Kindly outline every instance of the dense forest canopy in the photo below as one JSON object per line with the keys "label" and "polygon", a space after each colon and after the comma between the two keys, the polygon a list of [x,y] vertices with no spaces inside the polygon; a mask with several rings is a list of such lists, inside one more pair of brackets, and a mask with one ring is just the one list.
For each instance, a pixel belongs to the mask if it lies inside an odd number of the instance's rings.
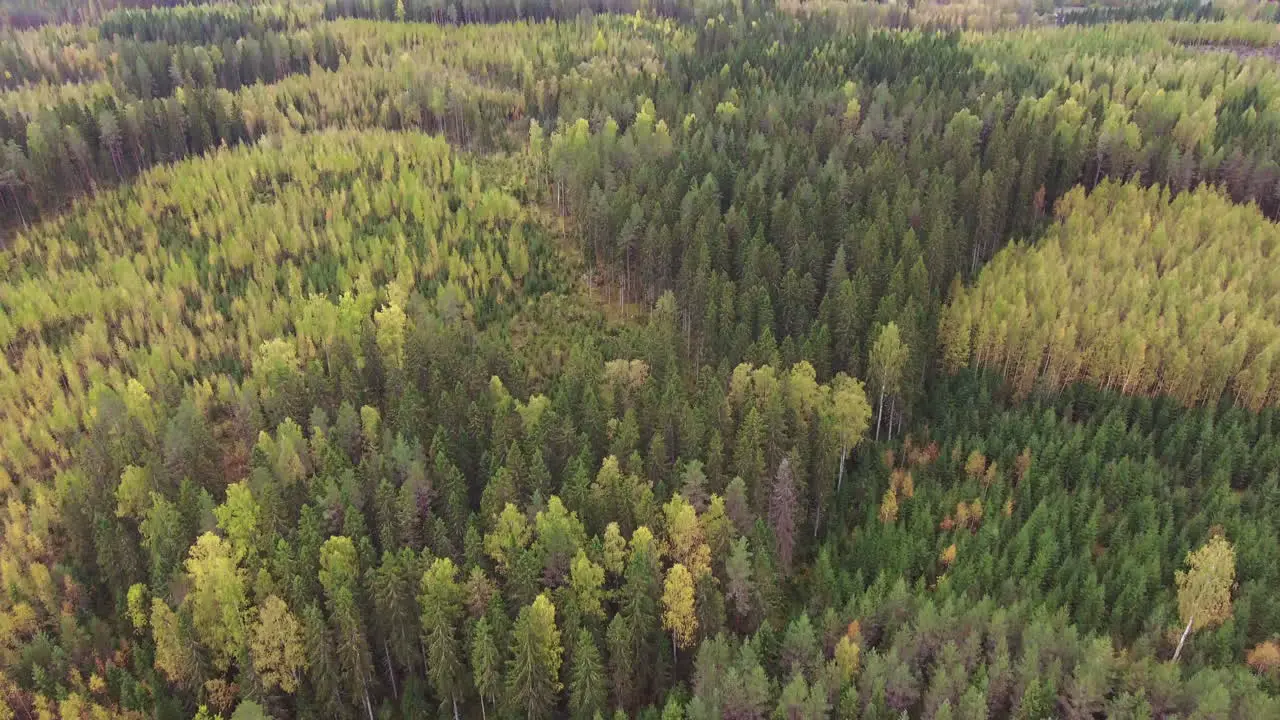
{"label": "dense forest canopy", "polygon": [[1247,2],[738,3],[721,0],[281,0],[183,3],[100,0],[0,3],[0,720],[339,718],[877,718],[1280,718],[1280,483],[1275,246],[1280,240],[1280,38],[1271,4]]}
{"label": "dense forest canopy", "polygon": [[1275,307],[1280,289],[1269,275],[1280,238],[1280,229],[1250,206],[1237,206],[1213,190],[1197,190],[1169,199],[1163,189],[1106,183],[1095,188],[1087,197],[1079,189],[1057,204],[1061,221],[1032,247],[1012,247],[999,254],[982,272],[972,290],[956,296],[941,320],[940,339],[948,362],[1001,369],[1023,393],[1040,381],[1055,389],[1081,379],[1128,394],[1167,394],[1191,405],[1228,394],[1239,404],[1256,411],[1280,398],[1272,373],[1280,326]]}

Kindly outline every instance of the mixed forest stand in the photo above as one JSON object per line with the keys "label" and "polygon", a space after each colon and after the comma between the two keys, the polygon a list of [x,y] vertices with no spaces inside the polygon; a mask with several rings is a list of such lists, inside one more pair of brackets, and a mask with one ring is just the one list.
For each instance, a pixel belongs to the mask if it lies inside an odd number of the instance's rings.
{"label": "mixed forest stand", "polygon": [[1280,717],[1280,430],[1274,268],[1280,210],[1280,78],[1267,58],[1200,50],[1202,45],[1272,47],[1279,36],[1261,7],[1172,3],[1091,6],[1052,28],[1053,3],[923,4],[903,11],[846,3],[372,1],[201,3],[0,0],[0,586],[0,719],[513,718],[1023,718]]}

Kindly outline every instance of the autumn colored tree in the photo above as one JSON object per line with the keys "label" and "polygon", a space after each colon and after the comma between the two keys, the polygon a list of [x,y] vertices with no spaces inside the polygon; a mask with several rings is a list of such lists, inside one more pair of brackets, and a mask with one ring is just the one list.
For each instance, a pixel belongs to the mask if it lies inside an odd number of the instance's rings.
{"label": "autumn colored tree", "polygon": [[1186,624],[1173,657],[1177,661],[1187,637],[1197,622],[1202,629],[1220,624],[1230,617],[1232,611],[1231,594],[1235,584],[1236,564],[1234,546],[1221,536],[1216,535],[1200,548],[1187,554],[1186,561],[1187,569],[1175,572],[1175,580],[1178,590],[1178,608],[1180,617],[1185,620]]}
{"label": "autumn colored tree", "polygon": [[189,607],[194,628],[201,643],[212,655],[214,666],[224,671],[245,649],[249,634],[248,595],[244,570],[238,567],[231,544],[212,533],[206,533],[200,537],[191,550],[185,566],[192,589],[184,604]]}
{"label": "autumn colored tree", "polygon": [[584,550],[580,549],[572,562],[570,572],[570,584],[578,612],[587,617],[604,618],[605,614],[603,605],[605,572],[603,568],[590,560]]}
{"label": "autumn colored tree", "polygon": [[[1275,685],[1279,574],[1273,528],[1280,490],[1275,386],[1280,87],[1261,57],[1280,38],[1264,7],[1171,1],[1062,12],[1063,26],[969,33],[1028,23],[1027,3],[821,4],[430,0],[217,4],[129,8],[142,0],[7,0],[0,9],[0,627],[0,718],[465,716],[686,718],[1280,717]],[[1169,641],[1162,614],[1177,606],[1182,629],[1176,673],[1151,651]],[[1175,576],[1195,532],[1213,539]]]}
{"label": "autumn colored tree", "polygon": [[252,628],[249,642],[254,670],[266,688],[277,688],[283,692],[293,694],[299,687],[302,671],[307,667],[307,660],[304,650],[301,626],[282,600],[272,594],[266,598],[260,606],[257,619]]}
{"label": "autumn colored tree", "polygon": [[664,610],[663,617],[663,626],[672,633],[673,648],[689,648],[697,630],[697,620],[694,605],[694,591],[692,575],[684,565],[676,563],[669,570],[664,584],[663,599]]}
{"label": "autumn colored tree", "polygon": [[155,666],[162,671],[170,681],[180,686],[191,687],[199,684],[199,660],[190,630],[184,626],[183,620],[161,599],[153,597],[150,624],[156,649]]}
{"label": "autumn colored tree", "polygon": [[871,411],[861,382],[841,373],[832,381],[829,414],[829,419],[840,446],[840,462],[837,480],[837,492],[842,486],[848,453],[862,440],[869,425]]}
{"label": "autumn colored tree", "polygon": [[667,535],[671,545],[671,553],[676,562],[684,565],[696,580],[711,572],[710,548],[705,541],[702,525],[694,507],[677,492],[668,503],[663,506]]}
{"label": "autumn colored tree", "polygon": [[876,440],[879,441],[886,395],[893,396],[899,391],[908,351],[902,340],[901,334],[896,323],[890,322],[879,330],[869,352],[868,364],[872,381],[878,395],[876,427]]}

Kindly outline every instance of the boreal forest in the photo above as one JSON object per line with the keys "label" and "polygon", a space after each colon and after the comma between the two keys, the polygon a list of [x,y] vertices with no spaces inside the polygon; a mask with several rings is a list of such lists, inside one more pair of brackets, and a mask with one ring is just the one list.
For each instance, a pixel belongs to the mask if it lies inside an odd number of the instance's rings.
{"label": "boreal forest", "polygon": [[1274,2],[1226,0],[0,0],[0,720],[597,720],[1044,720],[1280,720],[1280,12]]}

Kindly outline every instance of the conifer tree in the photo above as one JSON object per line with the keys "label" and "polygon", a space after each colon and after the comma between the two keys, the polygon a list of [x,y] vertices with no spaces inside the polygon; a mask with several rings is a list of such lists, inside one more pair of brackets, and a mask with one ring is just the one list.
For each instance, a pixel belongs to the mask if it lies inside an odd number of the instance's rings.
{"label": "conifer tree", "polygon": [[427,674],[438,696],[452,705],[455,720],[458,718],[458,696],[461,692],[464,665],[457,636],[457,629],[462,617],[462,590],[456,581],[456,568],[450,558],[440,558],[424,573],[418,598],[421,612],[422,637],[427,657]]}
{"label": "conifer tree", "polygon": [[349,537],[337,536],[327,540],[321,548],[319,577],[324,589],[333,627],[334,650],[343,681],[350,695],[359,699],[371,720],[374,716],[369,691],[373,668],[363,616],[357,601],[359,572],[357,551]]}
{"label": "conifer tree", "polygon": [[560,633],[555,621],[555,607],[543,593],[537,597],[532,604],[521,609],[512,632],[512,654],[507,662],[506,677],[507,701],[512,711],[530,718],[549,717],[557,704],[561,686],[559,675],[563,651],[560,639]]}
{"label": "conifer tree", "polygon": [[487,718],[486,697],[491,705],[496,701],[501,684],[500,665],[500,651],[497,645],[488,618],[482,617],[475,624],[473,629],[469,657],[473,683],[479,696],[483,718]]}
{"label": "conifer tree", "polygon": [[798,497],[794,472],[792,468],[790,458],[784,458],[779,465],[769,502],[769,519],[776,543],[776,554],[783,576],[790,575],[796,540],[796,530],[795,525]]}
{"label": "conifer tree", "polygon": [[572,717],[579,719],[588,719],[603,711],[607,695],[607,688],[603,665],[595,640],[587,629],[583,628],[579,633],[573,649],[572,671],[569,686],[570,694],[568,707]]}

